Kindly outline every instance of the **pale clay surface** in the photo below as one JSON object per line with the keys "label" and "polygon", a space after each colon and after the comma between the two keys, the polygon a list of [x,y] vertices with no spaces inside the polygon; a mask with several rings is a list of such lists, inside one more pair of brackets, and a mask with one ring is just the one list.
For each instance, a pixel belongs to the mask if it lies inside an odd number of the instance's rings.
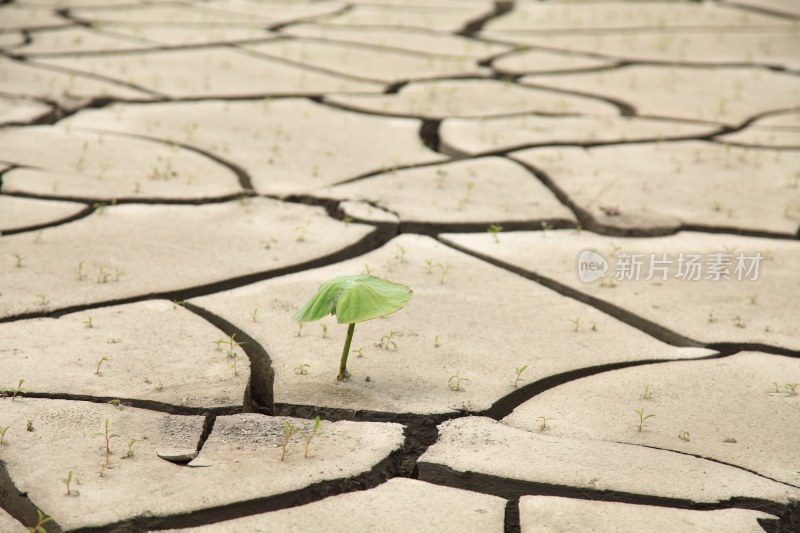
{"label": "pale clay surface", "polygon": [[[541,275],[599,299],[621,307],[680,334],[704,343],[723,342],[759,343],[800,351],[800,327],[788,309],[794,309],[797,298],[796,266],[800,260],[800,248],[795,242],[728,235],[719,235],[685,232],[672,236],[639,239],[601,236],[584,231],[556,230],[545,238],[538,232],[517,232],[500,235],[500,243],[496,243],[485,234],[460,235],[452,234],[444,236],[445,241]],[[665,282],[661,272],[656,270],[652,279],[647,281],[649,260],[643,265],[639,281],[617,281],[613,287],[601,286],[601,280],[586,284],[577,277],[577,257],[584,250],[595,250],[610,261],[607,277],[615,277],[618,253],[654,253],[659,261],[664,253],[672,263]],[[705,279],[709,273],[707,266],[700,271],[700,281],[675,279],[680,252],[700,254],[703,263],[707,265],[713,253],[732,254],[728,273],[732,280]],[[743,275],[743,282],[736,281],[737,254],[752,257],[757,253],[761,254],[758,279]],[[746,260],[744,275],[753,261]]]}
{"label": "pale clay surface", "polygon": [[[606,363],[654,358],[691,358],[712,354],[710,350],[675,348],[659,342],[602,313],[521,278],[454,251],[427,237],[407,235],[398,237],[380,249],[350,261],[248,286],[240,289],[191,300],[190,302],[238,324],[265,347],[271,358],[275,376],[275,402],[388,412],[445,413],[460,409],[479,412],[514,390],[514,367],[529,364],[522,385],[567,370]],[[298,326],[290,317],[323,282],[338,275],[361,272],[367,264],[375,275],[413,287],[414,297],[406,308],[382,319],[357,325],[351,350],[363,349],[363,358],[352,352],[347,365],[353,376],[349,384],[335,381],[345,328],[331,317],[304,326],[298,338]],[[575,336],[569,321],[580,315],[587,325],[596,321],[597,331]],[[458,392],[448,388],[449,378],[457,373],[466,380]],[[392,329],[397,332],[389,349],[377,346]],[[526,319],[524,330],[520,330],[515,317],[542,317],[546,308],[549,319]],[[479,302],[492,300],[491,313],[484,312]],[[257,308],[259,321],[253,324],[248,315]],[[449,267],[443,285],[441,281],[442,269],[435,264]],[[458,300],[445,297],[455,291],[462,295]],[[427,274],[426,259],[431,259],[433,271]],[[298,369],[303,363],[311,366],[301,375]],[[320,323],[327,326],[325,338]]]}
{"label": "pale clay surface", "polygon": [[[800,191],[795,174],[800,162],[800,153],[754,148],[730,147],[723,144],[695,141],[680,142],[635,144],[584,149],[575,147],[533,149],[514,153],[510,157],[529,164],[543,172],[579,206],[600,222],[613,226],[626,226],[626,217],[633,217],[635,226],[645,228],[668,224],[719,227],[793,235],[797,230],[800,219]],[[609,214],[609,208],[617,209],[617,214]]]}
{"label": "pale clay surface", "polygon": [[394,478],[373,489],[335,496],[299,507],[222,522],[212,525],[171,531],[206,533],[237,533],[241,531],[280,531],[290,533],[313,531],[325,523],[325,531],[332,533],[347,533],[372,530],[380,524],[381,531],[388,533],[406,533],[409,529],[409,511],[413,509],[413,531],[421,533],[439,533],[443,531],[479,531],[489,533],[499,533],[503,531],[505,499],[452,488],[434,485],[411,479]]}
{"label": "pale clay surface", "polygon": [[526,533],[561,533],[571,531],[590,531],[594,533],[638,533],[644,523],[649,533],[671,533],[678,531],[689,533],[711,533],[725,531],[735,531],[741,533],[763,533],[763,528],[757,523],[757,518],[771,518],[767,513],[738,509],[726,509],[707,511],[668,508],[645,505],[637,505],[614,502],[591,501],[549,496],[523,496],[520,500],[520,512],[521,532]]}
{"label": "pale clay surface", "polygon": [[[532,432],[540,426],[535,417],[547,412],[552,418],[550,435],[636,444],[696,455],[739,466],[774,480],[800,487],[800,451],[797,446],[800,430],[794,422],[800,397],[783,385],[800,383],[800,363],[797,359],[764,353],[746,352],[725,359],[636,367],[582,379],[545,392],[524,403],[502,421],[512,426]],[[640,408],[656,417],[647,420],[643,431],[638,433],[639,416],[633,411]],[[701,387],[690,378],[695,375],[708,376],[708,381]],[[679,437],[685,430],[688,434],[685,441]]]}
{"label": "pale clay surface", "polygon": [[[292,98],[270,101],[165,103],[149,106],[119,104],[103,110],[88,110],[72,116],[64,123],[76,126],[90,126],[98,129],[146,136],[167,141],[172,140],[215,153],[242,166],[252,177],[255,190],[262,194],[278,194],[301,193],[329,186],[353,176],[406,164],[440,161],[445,158],[422,145],[417,137],[421,122],[414,120],[369,116],[340,110],[305,100]],[[330,136],[331,131],[346,131],[347,135]]]}
{"label": "pale clay surface", "polygon": [[[0,4],[0,228],[0,398],[0,531],[23,531],[35,524],[37,507],[55,519],[45,529],[248,531],[544,531],[762,532],[800,496],[797,414],[800,388],[800,330],[797,321],[800,210],[799,11],[796,0],[621,1],[617,0],[351,0],[15,0]],[[300,328],[290,317],[325,280],[365,272],[409,285],[415,294],[404,310],[357,325],[348,362],[350,382],[335,381],[346,328],[330,316]],[[680,254],[700,254],[705,278],[715,254],[730,255],[729,280],[677,280]],[[591,250],[608,260],[605,280],[579,281],[578,255]],[[296,434],[280,461],[285,422],[308,433],[317,414],[323,424],[304,459],[304,438]],[[739,254],[761,254],[757,281],[735,279]],[[643,253],[639,280],[613,279],[627,256]],[[108,470],[99,435],[107,418],[113,433]],[[251,336],[235,348],[222,330]],[[650,260],[667,258],[671,268],[649,272]],[[635,408],[653,415],[639,433]],[[71,496],[61,480],[74,475]]]}
{"label": "pale clay surface", "polygon": [[427,465],[450,468],[458,472],[470,472],[550,485],[579,487],[590,490],[623,492],[712,503],[743,496],[781,502],[800,496],[800,489],[769,480],[733,467],[678,453],[613,442],[595,441],[556,436],[548,431],[524,431],[484,417],[467,417],[445,422],[439,426],[439,440],[420,457],[420,479],[424,481],[435,474]]}
{"label": "pale clay surface", "polygon": [[[218,351],[213,341],[229,339],[226,335],[199,317],[168,301],[154,300],[69,314],[57,319],[37,319],[0,324],[0,331],[7,342],[0,350],[0,374],[6,378],[2,385],[16,384],[19,379],[25,379],[25,389],[30,392],[155,401],[178,406],[211,408],[241,405],[249,378],[249,361],[240,347],[221,344]],[[230,367],[236,358],[236,370]],[[108,361],[99,363],[104,356]]]}
{"label": "pale clay surface", "polygon": [[[200,206],[164,206],[130,205],[110,206],[80,221],[44,230],[39,244],[28,235],[21,234],[2,237],[3,260],[0,265],[4,286],[0,300],[0,317],[115,299],[192,287],[297,264],[331,254],[357,242],[371,231],[370,227],[357,224],[344,224],[326,217],[321,208],[282,203],[267,199],[254,199],[243,205],[238,201]],[[196,242],[196,228],[200,222],[213,224],[203,233],[203,245]],[[300,245],[295,241],[307,222],[305,242]],[[171,265],[168,269],[154,271],[153,264]],[[77,271],[82,260],[84,279],[79,281]],[[17,268],[14,254],[22,256],[21,266]]]}

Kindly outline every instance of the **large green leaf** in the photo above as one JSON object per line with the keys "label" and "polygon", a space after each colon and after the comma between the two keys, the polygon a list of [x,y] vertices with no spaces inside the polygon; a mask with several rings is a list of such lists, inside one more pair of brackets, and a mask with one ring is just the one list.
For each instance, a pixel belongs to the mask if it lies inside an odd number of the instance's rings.
{"label": "large green leaf", "polygon": [[302,307],[292,317],[299,322],[307,322],[317,320],[329,314],[336,315],[338,323],[354,323],[361,322],[389,314],[402,308],[414,294],[408,287],[368,275],[358,275],[356,276],[340,276],[320,286],[316,294]]}

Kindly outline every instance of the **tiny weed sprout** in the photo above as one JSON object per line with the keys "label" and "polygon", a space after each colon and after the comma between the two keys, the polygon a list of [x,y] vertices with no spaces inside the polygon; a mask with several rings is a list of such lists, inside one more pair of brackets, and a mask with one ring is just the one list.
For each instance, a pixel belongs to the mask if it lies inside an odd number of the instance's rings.
{"label": "tiny weed sprout", "polygon": [[296,238],[296,242],[300,243],[305,242],[306,235],[310,232],[307,231],[311,221],[309,218],[304,225],[295,227],[295,230],[299,230],[300,232]]}
{"label": "tiny weed sprout", "polygon": [[282,451],[280,460],[283,461],[285,458],[286,453],[290,440],[295,434],[299,432],[299,429],[294,426],[289,422],[285,420],[283,428],[283,432],[284,436],[282,441],[281,446]]}
{"label": "tiny weed sprout", "polygon": [[796,396],[799,394],[797,390],[800,385],[800,383],[787,383],[783,385],[783,386],[788,395],[792,396]]}
{"label": "tiny weed sprout", "polygon": [[679,438],[684,441],[687,442],[691,441],[690,440],[690,434],[688,431],[682,430],[679,434]]}
{"label": "tiny weed sprout", "polygon": [[362,275],[369,275],[371,274],[373,270],[369,265],[365,263],[364,266],[364,268],[362,272]]}
{"label": "tiny weed sprout", "polygon": [[550,425],[549,427],[548,422],[554,419],[553,417],[541,416],[540,416],[536,419],[541,421],[540,425],[539,426],[539,431],[542,432],[548,429],[550,429]]}
{"label": "tiny weed sprout", "polygon": [[308,374],[308,370],[311,366],[310,364],[302,363],[295,367],[294,370],[295,373],[300,375],[304,375]]}
{"label": "tiny weed sprout", "polygon": [[122,458],[124,459],[127,458],[133,458],[135,454],[133,447],[137,441],[134,439],[129,439],[126,441],[128,447],[125,453]]}
{"label": "tiny weed sprout", "polygon": [[441,346],[440,338],[437,334],[434,339],[434,348],[437,348]]}
{"label": "tiny weed sprout", "polygon": [[30,432],[34,432],[35,430],[32,420],[28,420],[26,424],[26,431]]}
{"label": "tiny weed sprout", "polygon": [[78,265],[76,272],[78,281],[82,281],[82,280],[86,279],[86,275],[83,272],[84,262],[85,261],[81,260]]}
{"label": "tiny weed sprout", "polygon": [[330,314],[335,316],[339,324],[349,324],[342,353],[337,377],[338,381],[348,381],[350,374],[346,366],[356,322],[363,322],[390,314],[404,307],[413,295],[413,291],[405,286],[368,275],[339,276],[321,285],[315,295],[292,316],[299,324],[318,320]]}
{"label": "tiny weed sprout", "polygon": [[95,374],[97,375],[101,375],[100,370],[102,365],[109,360],[107,356],[102,356],[97,362]]}
{"label": "tiny weed sprout", "polygon": [[439,282],[444,285],[445,279],[451,267],[447,264],[437,263],[435,266],[441,269],[441,273]]}
{"label": "tiny weed sprout", "polygon": [[328,326],[325,324],[320,324],[322,331],[322,336],[323,338],[327,338],[327,334]]}
{"label": "tiny weed sprout", "polygon": [[38,305],[39,305],[43,307],[47,307],[50,303],[49,299],[46,295],[42,294],[35,294],[38,299]]}
{"label": "tiny weed sprout", "polygon": [[185,303],[184,301],[172,300],[173,308],[173,310],[177,309],[177,308],[185,305]]}
{"label": "tiny weed sprout", "polygon": [[580,317],[576,317],[576,319],[569,321],[573,324],[574,328],[574,331],[577,332],[579,331],[580,323]]}
{"label": "tiny weed sprout", "polygon": [[3,439],[5,439],[5,435],[8,430],[11,426],[0,426],[0,445],[5,445],[9,444]]}
{"label": "tiny weed sprout", "polygon": [[108,402],[108,403],[116,407],[120,410],[123,410],[124,406],[121,400],[119,399],[113,399]]}
{"label": "tiny weed sprout", "polygon": [[487,231],[491,237],[495,240],[496,244],[500,242],[499,233],[503,231],[503,226],[495,224],[490,224],[487,229]]}
{"label": "tiny weed sprout", "polygon": [[651,399],[653,396],[653,390],[650,389],[649,385],[646,385],[645,389],[643,393],[640,397],[640,399]]}
{"label": "tiny weed sprout", "polygon": [[13,394],[11,400],[14,401],[17,396],[21,394],[25,394],[27,392],[21,388],[24,383],[25,379],[20,379],[16,388],[13,392]]}
{"label": "tiny weed sprout", "polygon": [[459,392],[463,392],[466,390],[462,387],[462,383],[471,381],[467,378],[460,376],[460,369],[454,375],[449,377],[448,384],[448,388],[453,391]]}
{"label": "tiny weed sprout", "polygon": [[73,480],[73,472],[74,471],[70,470],[67,475],[67,477],[61,480],[66,486],[66,496],[69,496],[73,494],[78,495],[77,491],[73,491],[70,486]]}
{"label": "tiny weed sprout", "polygon": [[30,533],[47,533],[44,525],[52,521],[52,518],[48,516],[44,513],[41,510],[37,509],[37,513],[38,517],[36,525],[28,527],[27,528]]}
{"label": "tiny weed sprout", "polygon": [[258,314],[259,310],[257,308],[250,312],[249,314],[253,322],[258,322]]}
{"label": "tiny weed sprout", "polygon": [[239,376],[239,372],[237,366],[238,361],[242,360],[241,359],[238,355],[234,355],[234,356],[228,366],[233,370],[234,376]]}
{"label": "tiny weed sprout", "polygon": [[19,254],[13,254],[16,260],[16,266],[17,268],[21,268],[24,257],[25,256],[23,256]]}
{"label": "tiny weed sprout", "polygon": [[342,221],[346,226],[353,222],[353,217],[347,215],[343,217]]}
{"label": "tiny weed sprout", "polygon": [[742,319],[738,314],[734,319],[734,323],[735,327],[742,329],[744,329],[746,326]]}
{"label": "tiny weed sprout", "polygon": [[516,378],[513,385],[515,389],[516,387],[517,389],[519,381],[524,381],[521,377],[522,373],[528,368],[528,365],[524,365],[516,368],[515,371]]}
{"label": "tiny weed sprout", "polygon": [[591,324],[591,331],[596,332],[598,331],[596,322],[592,321]]}
{"label": "tiny weed sprout", "polygon": [[221,345],[227,343],[227,339],[219,339],[211,342],[216,345],[216,351],[221,351]]}
{"label": "tiny weed sprout", "polygon": [[93,434],[94,437],[98,436],[103,437],[105,444],[105,451],[106,455],[111,453],[110,447],[110,443],[111,439],[119,437],[110,427],[109,420],[110,419],[106,418],[104,424],[104,431],[101,432],[97,432]]}
{"label": "tiny weed sprout", "polygon": [[93,320],[91,316],[82,322],[86,328],[90,328],[90,329],[94,327]]}
{"label": "tiny weed sprout", "polygon": [[405,255],[407,251],[405,247],[399,244],[397,244],[395,248],[396,248],[395,255],[395,259],[398,259],[401,263],[405,263],[406,261],[405,259]]}
{"label": "tiny weed sprout", "polygon": [[756,294],[751,294],[753,295],[748,295],[747,298],[750,305],[756,305],[758,297],[758,295]]}
{"label": "tiny weed sprout", "polygon": [[298,330],[296,336],[299,337],[301,336],[304,325],[303,323],[299,323],[298,326]]}
{"label": "tiny weed sprout", "polygon": [[351,353],[355,353],[359,359],[364,357],[364,349],[363,347],[355,350],[352,350]]}
{"label": "tiny weed sprout", "polygon": [[320,430],[321,424],[319,416],[316,416],[315,422],[313,427],[310,433],[304,434],[305,446],[305,452],[304,457],[308,459],[308,455],[311,442],[313,438],[321,433]]}
{"label": "tiny weed sprout", "polygon": [[434,266],[433,260],[431,259],[426,259],[425,262],[428,274],[432,274]]}
{"label": "tiny weed sprout", "polygon": [[390,330],[388,334],[382,337],[378,346],[384,348],[385,350],[389,350],[391,345],[393,350],[397,351],[397,346],[396,342],[392,340],[399,332],[394,330]]}
{"label": "tiny weed sprout", "polygon": [[236,358],[235,348],[243,345],[248,344],[243,341],[241,342],[235,341],[236,334],[235,332],[230,335],[230,337],[224,342],[230,346],[227,352],[227,356],[232,359]]}
{"label": "tiny weed sprout", "polygon": [[639,417],[639,423],[635,425],[640,433],[642,432],[644,427],[646,427],[645,421],[650,418],[655,416],[654,414],[650,414],[646,415],[643,407],[635,410],[636,413]]}
{"label": "tiny weed sprout", "polygon": [[717,320],[713,313],[709,312],[707,320],[710,323],[715,323]]}
{"label": "tiny weed sprout", "polygon": [[179,400],[179,405],[184,406],[186,406],[188,402],[188,397],[186,396],[182,396]]}

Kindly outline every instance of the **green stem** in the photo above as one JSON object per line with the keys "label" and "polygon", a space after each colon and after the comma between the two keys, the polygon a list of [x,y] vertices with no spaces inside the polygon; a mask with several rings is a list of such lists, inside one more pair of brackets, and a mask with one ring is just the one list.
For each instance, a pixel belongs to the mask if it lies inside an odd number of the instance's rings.
{"label": "green stem", "polygon": [[349,323],[348,329],[343,351],[340,364],[339,372],[337,378],[338,381],[345,381],[350,375],[346,368],[347,359],[348,357],[352,339],[355,327],[355,323]]}

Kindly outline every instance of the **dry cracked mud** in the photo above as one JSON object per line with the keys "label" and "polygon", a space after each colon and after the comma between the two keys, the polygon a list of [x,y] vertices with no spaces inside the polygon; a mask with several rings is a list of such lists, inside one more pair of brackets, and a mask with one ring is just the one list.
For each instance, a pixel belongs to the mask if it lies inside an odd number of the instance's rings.
{"label": "dry cracked mud", "polygon": [[[800,165],[800,11],[794,0],[619,1],[547,0],[0,0],[0,487],[0,532],[290,531],[551,532],[796,532],[800,521],[800,462],[797,415],[800,398]],[[291,316],[329,278],[366,273],[407,285],[415,292],[405,309],[355,326],[346,382],[335,379],[346,328],[332,317],[300,326]]]}

